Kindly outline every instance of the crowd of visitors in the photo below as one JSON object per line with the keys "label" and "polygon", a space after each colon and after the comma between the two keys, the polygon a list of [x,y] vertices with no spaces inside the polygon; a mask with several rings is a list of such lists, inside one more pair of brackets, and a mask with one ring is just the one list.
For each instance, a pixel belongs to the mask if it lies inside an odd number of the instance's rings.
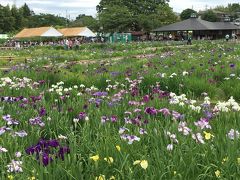
{"label": "crowd of visitors", "polygon": [[[64,48],[65,49],[72,49],[78,47],[82,44],[89,43],[102,43],[106,42],[106,39],[102,37],[93,38],[75,37],[76,38],[55,39],[51,39],[51,40],[44,38],[41,39],[43,40],[33,40],[27,41],[21,40],[8,40],[0,46],[18,49],[36,46],[60,46]],[[136,38],[136,41],[182,41],[187,43],[185,44],[191,45],[192,43],[192,38],[193,34],[191,33],[176,33],[178,34],[164,33],[166,34],[152,35],[154,34],[147,35],[145,34]],[[227,34],[225,37],[226,42],[227,41],[231,40],[236,41],[237,39],[237,35],[233,34],[231,36]],[[213,38],[214,37],[206,36],[197,37],[198,40],[212,40]]]}
{"label": "crowd of visitors", "polygon": [[38,40],[24,41],[14,40],[9,40],[4,43],[3,44],[4,47],[14,47],[17,49],[29,47],[36,46],[61,46],[65,48],[66,49],[71,49],[76,46],[80,46],[81,44],[88,43],[101,42],[101,39],[95,38],[65,38],[67,39],[44,40]]}

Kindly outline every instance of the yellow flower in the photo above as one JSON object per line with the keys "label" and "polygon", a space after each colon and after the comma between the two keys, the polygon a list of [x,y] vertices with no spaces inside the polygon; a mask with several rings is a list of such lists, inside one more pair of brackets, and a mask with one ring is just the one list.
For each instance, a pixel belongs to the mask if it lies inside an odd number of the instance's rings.
{"label": "yellow flower", "polygon": [[178,173],[176,171],[173,172],[174,176]]}
{"label": "yellow flower", "polygon": [[143,162],[142,160],[140,164],[142,168],[146,170],[148,166],[148,161],[147,160],[143,160]]}
{"label": "yellow flower", "polygon": [[205,137],[206,140],[210,140],[212,136],[213,138],[214,136],[212,134],[204,131]]}
{"label": "yellow flower", "polygon": [[136,165],[141,163],[141,161],[139,160],[135,160],[137,161],[134,161],[133,165]]}
{"label": "yellow flower", "polygon": [[228,161],[228,157],[224,157],[226,158],[223,158],[222,163],[223,164]]}
{"label": "yellow flower", "polygon": [[97,161],[99,160],[99,155],[96,155],[89,158],[96,162]]}
{"label": "yellow flower", "polygon": [[105,175],[99,175],[99,176],[94,179],[97,180],[105,180],[105,178],[106,180]]}
{"label": "yellow flower", "polygon": [[218,170],[214,172],[216,173],[215,174],[217,178],[219,178],[221,174],[222,173]]}
{"label": "yellow flower", "polygon": [[112,176],[108,179],[110,180],[114,180],[117,179],[113,176]]}
{"label": "yellow flower", "polygon": [[148,161],[146,160],[138,160],[134,161],[133,165],[141,164],[140,165],[141,167],[146,170],[148,166]]}
{"label": "yellow flower", "polygon": [[109,164],[113,163],[113,158],[111,157],[107,157],[103,159],[109,163]]}
{"label": "yellow flower", "polygon": [[28,180],[36,180],[36,179],[33,175],[32,177],[28,177]]}
{"label": "yellow flower", "polygon": [[238,165],[240,165],[240,158],[237,158]]}
{"label": "yellow flower", "polygon": [[121,147],[118,145],[116,145],[116,149],[120,152],[121,151]]}
{"label": "yellow flower", "polygon": [[8,179],[11,180],[15,179],[14,178],[14,176],[10,175],[8,175]]}

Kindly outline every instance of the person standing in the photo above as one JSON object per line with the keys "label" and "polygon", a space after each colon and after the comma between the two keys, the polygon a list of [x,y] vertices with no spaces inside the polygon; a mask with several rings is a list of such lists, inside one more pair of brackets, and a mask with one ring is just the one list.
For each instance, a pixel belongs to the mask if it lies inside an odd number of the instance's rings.
{"label": "person standing", "polygon": [[188,45],[192,45],[192,38],[190,33],[189,32],[187,39],[187,43]]}
{"label": "person standing", "polygon": [[225,39],[228,43],[229,40],[229,36],[230,35],[226,34]]}

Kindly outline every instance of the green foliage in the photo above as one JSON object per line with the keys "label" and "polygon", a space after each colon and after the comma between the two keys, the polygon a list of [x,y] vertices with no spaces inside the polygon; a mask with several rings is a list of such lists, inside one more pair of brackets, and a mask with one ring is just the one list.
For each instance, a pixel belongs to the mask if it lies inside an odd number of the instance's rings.
{"label": "green foliage", "polygon": [[202,14],[201,19],[212,22],[216,22],[217,20],[217,16],[212,10],[208,10],[206,11]]}
{"label": "green foliage", "polygon": [[239,18],[240,16],[239,11],[240,13],[240,3],[230,3],[226,6],[218,6],[213,9],[230,15],[231,15],[233,19]]}
{"label": "green foliage", "polygon": [[68,25],[68,20],[66,18],[57,16],[50,14],[39,14],[41,15],[36,15],[29,17],[29,25],[27,26],[32,27],[49,26],[66,26],[67,23]]}
{"label": "green foliage", "polygon": [[93,16],[88,16],[84,14],[80,14],[80,15],[76,17],[76,19],[72,22],[70,24],[71,27],[85,27],[85,26],[92,30],[97,31],[99,30],[99,24],[98,20],[92,17]]}
{"label": "green foliage", "polygon": [[106,8],[104,11],[103,10],[99,16],[100,23],[102,26],[104,31],[107,32],[120,32],[129,31],[132,23],[133,22],[133,18],[130,12],[127,7],[122,7],[118,5],[113,5],[115,6],[106,6]]}
{"label": "green foliage", "polygon": [[9,6],[8,5],[5,7],[4,7],[0,5],[0,33],[3,33],[14,30],[14,26],[15,20],[12,16],[12,14]]}
{"label": "green foliage", "polygon": [[141,0],[137,1],[133,0],[102,0],[97,7],[100,24],[103,27],[103,31],[107,32],[140,31],[145,31],[149,32],[151,30],[164,24],[169,24],[167,23],[175,22],[177,18],[174,14],[172,10],[167,3],[169,1],[157,1],[153,0],[147,1]]}
{"label": "green foliage", "polygon": [[185,20],[190,18],[192,14],[196,14],[197,16],[197,12],[195,10],[191,9],[188,8],[188,9],[183,10],[180,15],[181,20]]}
{"label": "green foliage", "polygon": [[23,13],[23,17],[27,18],[28,17],[34,15],[34,12],[30,10],[30,9],[26,3],[19,9],[21,9]]}
{"label": "green foliage", "polygon": [[22,6],[23,7],[18,8],[15,6],[9,7],[9,5],[5,6],[5,7],[0,5],[0,33],[9,33],[18,31],[24,28],[30,27],[51,26],[65,26],[70,22],[65,18],[61,17],[50,14],[45,14],[35,15],[35,13],[31,10],[30,9],[26,3]]}

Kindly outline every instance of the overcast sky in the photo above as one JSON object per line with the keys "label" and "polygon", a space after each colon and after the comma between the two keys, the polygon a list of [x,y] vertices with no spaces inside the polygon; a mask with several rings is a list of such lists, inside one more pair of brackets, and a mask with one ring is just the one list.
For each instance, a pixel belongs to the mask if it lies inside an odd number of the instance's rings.
{"label": "overcast sky", "polygon": [[[8,4],[12,5],[14,1],[16,1],[16,5],[19,7],[25,3],[27,3],[31,9],[33,9],[35,13],[50,13],[55,14],[66,17],[66,14],[70,15],[71,19],[76,17],[79,14],[96,15],[96,6],[100,1],[101,0],[0,0],[0,4],[2,5],[6,5]],[[170,6],[174,8],[172,9],[176,12],[180,12],[185,9],[188,8],[193,8],[195,10],[205,9],[206,7],[211,8],[209,7],[214,7],[217,5],[226,5],[229,3],[239,3],[240,0],[170,0]]]}

